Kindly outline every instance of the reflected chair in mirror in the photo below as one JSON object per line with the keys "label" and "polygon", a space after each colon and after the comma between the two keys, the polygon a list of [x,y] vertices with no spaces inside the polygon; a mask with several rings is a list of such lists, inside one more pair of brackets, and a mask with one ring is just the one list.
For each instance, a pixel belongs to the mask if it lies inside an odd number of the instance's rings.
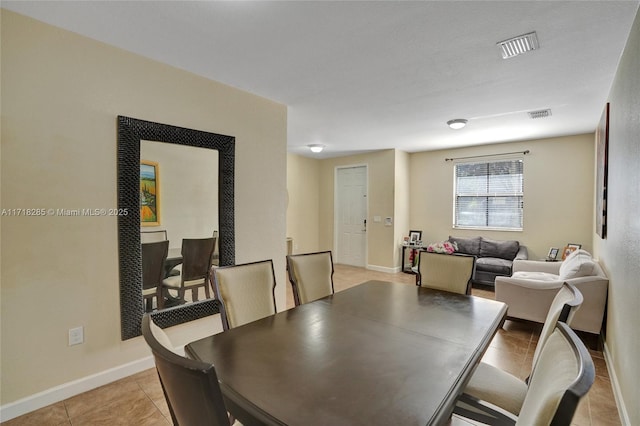
{"label": "reflected chair in mirror", "polygon": [[169,276],[163,280],[163,288],[177,292],[177,297],[180,303],[185,303],[185,294],[186,290],[191,290],[192,296],[192,301],[198,301],[198,292],[200,287],[204,288],[206,298],[211,298],[209,289],[211,264],[215,242],[215,238],[204,238],[202,239],[183,239],[181,252],[183,257],[180,276]]}
{"label": "reflected chair in mirror", "polygon": [[331,251],[320,252],[292,255],[286,256],[287,264],[287,269],[293,292],[294,301],[296,306],[316,300],[330,295],[334,293],[333,276],[334,270]]}
{"label": "reflected chair in mirror", "polygon": [[[523,381],[507,372],[484,362],[480,362],[463,393],[474,399],[482,400],[516,415],[521,412],[528,390],[527,380]],[[570,325],[576,313],[583,302],[583,297],[579,290],[572,285],[564,283],[554,299],[549,310],[536,346],[531,365],[531,372],[535,371],[540,354],[558,322],[564,322]]]}
{"label": "reflected chair in mirror", "polygon": [[570,426],[578,404],[594,383],[595,373],[593,361],[585,345],[567,324],[559,321],[556,325],[541,351],[529,382],[527,391],[518,414],[512,413],[497,406],[466,394],[462,395],[458,401],[454,413],[464,417],[490,425],[563,425]]}
{"label": "reflected chair in mirror", "polygon": [[209,425],[218,426],[229,426],[232,422],[227,413],[215,368],[212,364],[186,358],[174,352],[170,340],[163,330],[154,323],[149,314],[144,314],[142,321],[142,333],[146,342],[151,349],[161,385],[171,416],[174,425],[189,426]]}
{"label": "reflected chair in mirror", "polygon": [[153,231],[141,231],[140,234],[141,244],[150,243],[164,241],[168,240],[167,231],[165,230],[155,230]]}
{"label": "reflected chair in mirror", "polygon": [[416,277],[416,285],[460,294],[471,294],[471,283],[475,268],[475,257],[470,255],[462,254],[445,254],[423,251],[419,251],[418,270]]}
{"label": "reflected chair in mirror", "polygon": [[164,299],[162,287],[162,283],[164,271],[164,264],[167,257],[169,241],[164,239],[164,241],[145,243],[141,244],[142,276],[142,292],[145,303],[145,310],[149,312],[153,310],[153,298],[156,297],[156,304],[158,309],[164,309]]}
{"label": "reflected chair in mirror", "polygon": [[213,277],[215,298],[219,300],[223,329],[227,330],[275,314],[276,308],[274,291],[276,283],[272,260],[267,260],[231,266],[213,268]]}
{"label": "reflected chair in mirror", "polygon": [[214,251],[212,257],[212,265],[217,266],[219,266],[219,254],[217,242],[218,242],[218,231],[214,229],[212,237],[216,240],[216,244],[214,244]]}

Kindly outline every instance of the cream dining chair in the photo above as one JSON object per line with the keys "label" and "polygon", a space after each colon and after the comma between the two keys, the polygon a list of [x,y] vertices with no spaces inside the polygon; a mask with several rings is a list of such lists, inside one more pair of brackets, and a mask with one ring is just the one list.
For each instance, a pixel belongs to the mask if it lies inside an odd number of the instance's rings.
{"label": "cream dining chair", "polygon": [[566,323],[558,321],[540,353],[521,407],[517,415],[499,407],[465,394],[461,396],[454,412],[458,415],[490,425],[559,426],[570,426],[578,404],[594,383],[595,373],[593,361],[585,345],[575,333]]}
{"label": "cream dining chair", "polygon": [[462,294],[471,294],[471,281],[473,277],[475,266],[475,257],[470,255],[462,254],[444,254],[424,251],[420,251],[419,256],[418,273],[416,276],[416,284],[425,287]]}
{"label": "cream dining chair", "polygon": [[165,230],[155,230],[153,231],[141,231],[140,234],[141,243],[150,243],[164,241],[168,240],[167,231]]}
{"label": "cream dining chair", "polygon": [[287,256],[287,269],[293,292],[294,302],[296,306],[316,300],[334,293],[333,276],[334,271],[331,251],[322,251],[324,252],[307,253]]}
{"label": "cream dining chair", "polygon": [[214,293],[220,304],[220,310],[223,328],[225,330],[231,329],[276,313],[276,308],[274,291],[276,283],[272,259],[251,263],[213,268]]}
{"label": "cream dining chair", "polygon": [[[463,393],[474,399],[485,401],[515,415],[520,413],[529,390],[528,383],[490,364],[480,362]],[[564,322],[570,324],[583,301],[582,294],[572,285],[565,283],[557,294],[552,303],[543,326],[533,357],[531,367],[531,373],[536,370],[539,357],[555,327],[558,322]]]}

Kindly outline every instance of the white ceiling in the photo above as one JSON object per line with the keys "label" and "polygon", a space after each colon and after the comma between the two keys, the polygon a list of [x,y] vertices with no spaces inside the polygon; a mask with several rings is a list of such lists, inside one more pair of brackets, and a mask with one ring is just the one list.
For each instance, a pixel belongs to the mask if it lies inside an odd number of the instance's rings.
{"label": "white ceiling", "polygon": [[[319,158],[392,148],[411,152],[593,132],[600,116],[639,4],[635,1],[354,1],[347,2],[309,1],[292,2],[250,1],[81,1],[2,1],[2,7],[279,102],[288,106],[288,152],[311,156],[305,145],[318,142],[327,146]],[[532,31],[537,31],[541,49],[504,61],[495,43]],[[447,119],[468,118],[468,127],[454,132],[446,126]],[[550,118],[530,119],[526,112],[546,108],[553,110]]]}

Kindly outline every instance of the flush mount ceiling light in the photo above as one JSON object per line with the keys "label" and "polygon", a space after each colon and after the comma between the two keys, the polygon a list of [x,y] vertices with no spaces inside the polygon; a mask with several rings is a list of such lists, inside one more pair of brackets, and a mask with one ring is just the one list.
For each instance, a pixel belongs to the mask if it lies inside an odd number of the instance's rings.
{"label": "flush mount ceiling light", "polygon": [[511,38],[497,43],[501,51],[503,59],[511,58],[530,51],[538,49],[539,45],[536,33],[535,31],[530,33]]}
{"label": "flush mount ceiling light", "polygon": [[467,125],[468,120],[464,119],[455,119],[447,121],[447,124],[450,128],[456,130],[461,129]]}
{"label": "flush mount ceiling light", "polygon": [[325,145],[321,144],[311,144],[307,145],[312,152],[315,153],[319,153],[324,149]]}

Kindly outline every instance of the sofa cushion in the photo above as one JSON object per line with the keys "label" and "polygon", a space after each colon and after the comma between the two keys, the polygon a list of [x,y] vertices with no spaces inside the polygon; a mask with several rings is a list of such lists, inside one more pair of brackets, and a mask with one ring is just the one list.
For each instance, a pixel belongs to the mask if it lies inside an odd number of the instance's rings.
{"label": "sofa cushion", "polygon": [[519,242],[514,240],[499,241],[482,238],[480,242],[480,250],[479,255],[482,257],[491,257],[509,260],[512,261],[518,253],[519,247]]}
{"label": "sofa cushion", "polygon": [[465,238],[460,238],[449,236],[449,241],[457,244],[457,252],[462,253],[474,255],[479,255],[480,251],[480,245],[481,237]]}
{"label": "sofa cushion", "polygon": [[591,256],[591,254],[584,250],[576,250],[569,255],[562,263],[559,270],[559,275],[562,280],[588,276],[592,276],[596,274],[596,265]]}
{"label": "sofa cushion", "polygon": [[555,282],[560,279],[558,275],[553,274],[545,272],[520,271],[519,271],[514,272],[511,278],[516,278],[526,280],[532,280],[544,282]]}
{"label": "sofa cushion", "polygon": [[485,257],[480,257],[476,259],[476,270],[489,272],[501,275],[511,275],[512,261],[504,259],[499,258]]}

